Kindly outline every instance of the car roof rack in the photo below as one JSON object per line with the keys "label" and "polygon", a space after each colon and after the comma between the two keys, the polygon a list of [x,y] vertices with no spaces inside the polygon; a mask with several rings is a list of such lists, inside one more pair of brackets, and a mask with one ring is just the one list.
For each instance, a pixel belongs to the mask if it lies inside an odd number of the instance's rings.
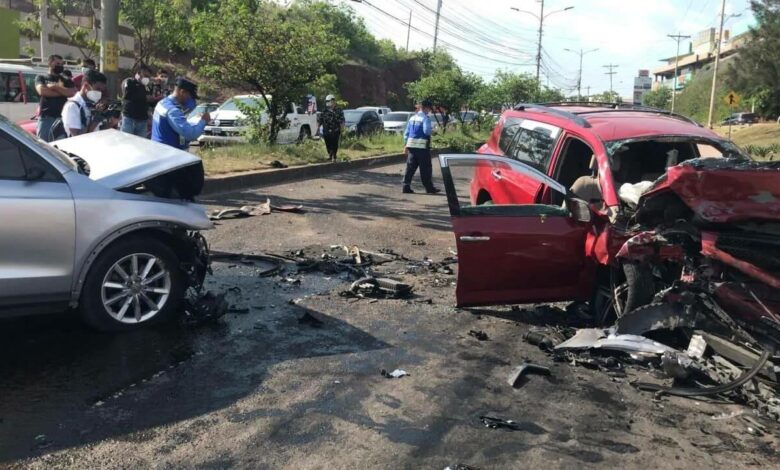
{"label": "car roof rack", "polygon": [[606,113],[615,112],[640,112],[661,114],[676,118],[695,125],[699,127],[703,127],[700,123],[688,117],[681,114],[672,112],[668,110],[640,105],[621,103],[599,102],[549,102],[542,105],[545,106],[570,107],[609,108],[607,109],[598,109],[583,111],[574,111],[570,113],[575,115],[588,114]]}
{"label": "car roof rack", "polygon": [[523,111],[527,109],[531,109],[540,110],[550,114],[570,120],[574,122],[578,125],[585,128],[590,128],[592,125],[583,118],[575,113],[553,108],[546,104],[521,103],[512,108],[517,111]]}

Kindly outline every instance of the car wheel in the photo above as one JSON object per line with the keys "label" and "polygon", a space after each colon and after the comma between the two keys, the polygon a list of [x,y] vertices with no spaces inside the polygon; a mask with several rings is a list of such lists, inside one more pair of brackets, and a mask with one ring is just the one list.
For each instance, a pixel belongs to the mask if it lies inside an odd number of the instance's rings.
{"label": "car wheel", "polygon": [[311,132],[308,126],[302,126],[300,129],[298,139],[298,143],[302,143],[306,140],[311,138]]}
{"label": "car wheel", "polygon": [[655,292],[652,271],[647,267],[634,263],[625,263],[619,268],[612,267],[602,272],[598,279],[591,302],[592,311],[596,326],[609,326],[617,319],[639,307],[649,304],[653,299]]}
{"label": "car wheel", "polygon": [[105,331],[118,331],[129,330],[164,321],[178,308],[184,292],[184,276],[179,267],[179,259],[170,247],[155,239],[149,238],[129,238],[115,243],[104,250],[95,261],[86,278],[80,301],[80,312],[85,321],[94,328]]}

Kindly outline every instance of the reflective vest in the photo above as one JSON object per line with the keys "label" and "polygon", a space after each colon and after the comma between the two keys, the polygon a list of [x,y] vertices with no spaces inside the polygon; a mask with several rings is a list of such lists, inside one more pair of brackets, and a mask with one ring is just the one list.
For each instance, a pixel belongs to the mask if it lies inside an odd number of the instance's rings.
{"label": "reflective vest", "polygon": [[420,148],[425,149],[429,148],[429,144],[432,132],[432,127],[430,119],[424,112],[420,111],[409,119],[404,136],[406,147],[411,148]]}

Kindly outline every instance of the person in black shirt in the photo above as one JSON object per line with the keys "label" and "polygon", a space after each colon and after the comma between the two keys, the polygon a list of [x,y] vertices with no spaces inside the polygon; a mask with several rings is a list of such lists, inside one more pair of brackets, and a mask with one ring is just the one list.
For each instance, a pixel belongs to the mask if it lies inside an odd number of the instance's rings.
{"label": "person in black shirt", "polygon": [[48,61],[49,69],[49,73],[45,75],[40,75],[36,77],[35,88],[40,97],[39,112],[39,116],[37,124],[37,136],[43,140],[48,141],[52,125],[61,116],[62,110],[68,98],[73,97],[77,92],[73,82],[62,75],[64,70],[64,61],[62,57],[56,54],[50,56]]}
{"label": "person in black shirt", "polygon": [[125,79],[122,85],[122,95],[123,99],[122,118],[120,130],[140,137],[147,137],[148,133],[148,117],[149,103],[153,101],[147,91],[147,87],[150,83],[151,71],[147,65],[141,65],[134,77]]}
{"label": "person in black shirt", "polygon": [[318,119],[319,124],[322,128],[322,137],[325,142],[327,151],[331,162],[335,162],[337,158],[340,136],[345,124],[345,119],[343,111],[337,107],[334,95],[327,95],[326,100],[326,108],[321,114]]}

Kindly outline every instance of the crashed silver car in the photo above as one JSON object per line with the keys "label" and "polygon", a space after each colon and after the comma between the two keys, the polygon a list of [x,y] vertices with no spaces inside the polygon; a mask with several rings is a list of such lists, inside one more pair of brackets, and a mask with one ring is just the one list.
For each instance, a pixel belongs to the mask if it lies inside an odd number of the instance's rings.
{"label": "crashed silver car", "polygon": [[3,219],[0,234],[0,317],[75,309],[89,325],[102,330],[114,331],[131,329],[162,321],[176,312],[188,290],[200,287],[208,268],[208,249],[199,231],[213,228],[202,206],[181,199],[185,191],[177,191],[177,174],[203,168],[200,159],[184,151],[113,130],[108,130],[45,144],[0,116],[0,213]]}

